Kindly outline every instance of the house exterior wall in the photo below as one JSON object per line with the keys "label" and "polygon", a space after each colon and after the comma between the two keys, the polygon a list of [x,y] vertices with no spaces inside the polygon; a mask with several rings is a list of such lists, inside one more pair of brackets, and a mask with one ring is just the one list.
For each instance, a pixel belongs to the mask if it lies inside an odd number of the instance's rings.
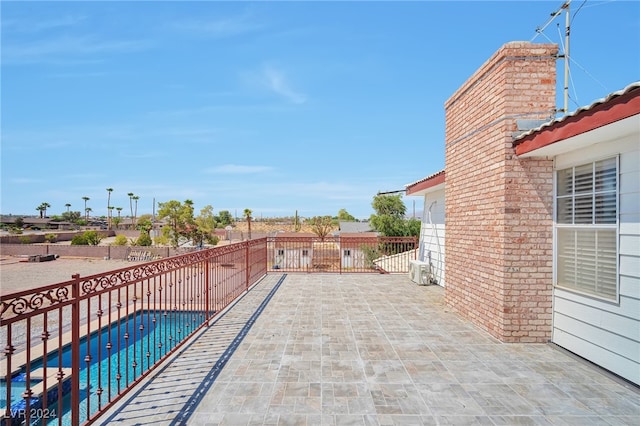
{"label": "house exterior wall", "polygon": [[342,267],[347,269],[352,268],[365,268],[367,265],[367,260],[365,252],[359,248],[351,247],[342,248]]}
{"label": "house exterior wall", "polygon": [[281,268],[289,269],[291,268],[295,269],[310,266],[313,253],[312,248],[296,248],[292,249],[286,248],[275,249],[273,265],[277,265]]}
{"label": "house exterior wall", "polygon": [[443,187],[442,189],[424,194],[424,214],[421,225],[420,244],[418,260],[423,261],[428,261],[430,252],[434,276],[440,286],[445,286],[446,279],[445,264],[445,191]]}
{"label": "house exterior wall", "polygon": [[552,258],[553,165],[551,159],[519,159],[514,154],[512,134],[517,130],[516,119],[549,119],[555,114],[556,45],[513,42],[503,46],[445,103],[446,161],[445,212],[447,220],[446,259],[445,270],[447,281],[445,300],[448,305],[502,341],[515,342],[547,342],[551,336],[552,306]]}
{"label": "house exterior wall", "polygon": [[613,141],[603,141],[595,145],[555,157],[555,166],[557,170],[619,155],[618,228],[618,275],[619,299],[617,303],[605,301],[556,287],[554,294],[553,342],[635,383],[640,385],[640,150],[638,144],[640,128],[635,133]]}

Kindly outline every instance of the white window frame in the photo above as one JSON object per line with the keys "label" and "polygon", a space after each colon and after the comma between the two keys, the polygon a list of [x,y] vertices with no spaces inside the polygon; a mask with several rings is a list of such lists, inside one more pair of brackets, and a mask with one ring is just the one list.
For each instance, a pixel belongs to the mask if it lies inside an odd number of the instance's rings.
{"label": "white window frame", "polygon": [[[560,168],[554,167],[553,218],[554,227],[553,232],[553,236],[554,242],[553,247],[554,253],[553,262],[554,266],[553,271],[553,279],[554,287],[566,291],[610,303],[619,303],[620,291],[619,270],[619,240],[620,194],[620,161],[619,154],[615,156],[609,156],[586,162],[580,162],[570,165],[565,165]],[[602,230],[610,230],[615,232],[615,296],[611,297],[594,292],[582,291],[576,288],[563,285],[558,282],[559,262],[559,246],[558,231],[563,229]],[[616,187],[615,191],[616,199],[615,203],[616,207],[616,218],[615,223],[607,224],[579,224],[574,223],[568,224],[558,223],[558,201],[560,196],[558,194],[558,176],[559,172],[569,169],[573,169],[575,174],[575,168],[592,164],[592,169],[597,162],[611,159],[615,159],[616,165]],[[593,195],[597,192],[594,186],[591,193]]]}

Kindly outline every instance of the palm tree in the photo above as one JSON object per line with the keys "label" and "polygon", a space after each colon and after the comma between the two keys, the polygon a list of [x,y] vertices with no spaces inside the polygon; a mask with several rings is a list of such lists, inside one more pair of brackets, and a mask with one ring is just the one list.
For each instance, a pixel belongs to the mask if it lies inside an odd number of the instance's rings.
{"label": "palm tree", "polygon": [[110,205],[110,199],[111,193],[113,190],[113,188],[107,188],[108,196],[107,206],[108,212],[108,217],[107,215],[108,223],[108,228],[110,231],[111,227],[111,214],[112,208]]}
{"label": "palm tree", "polygon": [[135,202],[135,207],[133,217],[132,227],[135,229],[136,223],[137,213],[138,201],[140,197],[135,195],[131,197]]}
{"label": "palm tree", "polygon": [[124,209],[121,207],[116,207],[117,213],[118,211],[117,218],[116,228],[119,228],[119,224],[121,223],[121,211]]}
{"label": "palm tree", "polygon": [[40,213],[40,218],[42,218],[46,217],[46,209],[52,206],[47,202],[43,202],[35,209],[38,210]]}
{"label": "palm tree", "polygon": [[248,238],[250,241],[251,237],[251,216],[252,212],[251,210],[247,208],[248,209],[244,209],[244,217],[246,218],[248,227]]}
{"label": "palm tree", "polygon": [[71,205],[70,203],[66,203],[65,206],[67,208],[67,212],[68,214],[71,206]]}
{"label": "palm tree", "polygon": [[113,206],[108,206],[108,229],[111,230],[112,214],[112,212],[114,208]]}
{"label": "palm tree", "polygon": [[83,196],[82,198],[84,201],[85,220],[86,221],[88,222],[88,218],[87,201],[91,199],[90,198],[86,196]]}
{"label": "palm tree", "polygon": [[131,201],[133,198],[133,192],[130,192],[126,194],[129,196],[129,207],[131,210],[131,217],[133,217],[133,201]]}
{"label": "palm tree", "polygon": [[132,198],[134,197],[134,193],[130,192],[126,195],[128,195],[130,202],[130,210],[131,214],[130,216],[132,219],[133,221],[133,215],[134,217],[133,210],[133,205]]}
{"label": "palm tree", "polygon": [[85,220],[88,222],[89,213],[93,210],[89,207],[86,207],[85,210]]}

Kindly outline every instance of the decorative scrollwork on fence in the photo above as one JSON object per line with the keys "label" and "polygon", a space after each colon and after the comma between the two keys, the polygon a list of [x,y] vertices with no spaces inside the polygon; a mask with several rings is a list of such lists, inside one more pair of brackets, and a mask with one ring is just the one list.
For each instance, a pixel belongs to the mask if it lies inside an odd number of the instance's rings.
{"label": "decorative scrollwork on fence", "polygon": [[103,275],[81,281],[82,294],[88,294],[93,293],[99,290],[105,289],[116,285],[121,282],[118,276],[120,274],[113,274],[109,275]]}
{"label": "decorative scrollwork on fence", "polygon": [[35,311],[44,307],[52,306],[66,301],[70,299],[68,285],[63,287],[53,288],[8,300],[3,300],[1,304],[0,313],[0,318],[25,314]]}
{"label": "decorative scrollwork on fence", "polygon": [[124,269],[114,271],[81,279],[81,287],[83,296],[89,294],[135,281],[139,281],[171,271],[181,269],[209,259],[218,254],[214,249],[189,253],[175,257],[151,262],[137,265]]}

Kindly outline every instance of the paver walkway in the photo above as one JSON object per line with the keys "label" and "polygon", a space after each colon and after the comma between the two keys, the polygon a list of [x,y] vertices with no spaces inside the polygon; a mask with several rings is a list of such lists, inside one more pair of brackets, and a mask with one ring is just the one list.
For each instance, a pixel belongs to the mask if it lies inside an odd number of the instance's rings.
{"label": "paver walkway", "polygon": [[270,274],[151,380],[100,419],[101,424],[208,425],[409,425],[455,424],[510,425],[517,424],[640,425],[640,391],[591,365],[547,344],[503,344],[448,310],[443,303],[443,289],[436,286],[416,286],[404,275]]}

